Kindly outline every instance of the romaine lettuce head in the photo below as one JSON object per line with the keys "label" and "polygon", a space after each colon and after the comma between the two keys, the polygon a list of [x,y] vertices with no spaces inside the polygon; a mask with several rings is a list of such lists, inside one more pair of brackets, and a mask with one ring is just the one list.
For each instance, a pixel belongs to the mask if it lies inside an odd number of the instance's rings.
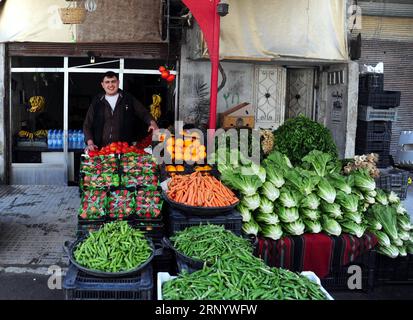
{"label": "romaine lettuce head", "polygon": [[300,208],[300,210],[299,211],[301,216],[305,219],[315,221],[319,219],[320,217],[320,213],[318,210],[314,210],[306,208]]}
{"label": "romaine lettuce head", "polygon": [[289,208],[283,207],[279,207],[277,211],[278,216],[280,220],[284,223],[290,223],[295,221],[299,219],[299,212],[297,208],[295,207]]}
{"label": "romaine lettuce head", "polygon": [[393,240],[398,239],[397,224],[397,213],[395,208],[390,206],[386,206],[379,204],[374,204],[369,210],[369,214],[372,214],[375,219],[383,226],[383,231]]}
{"label": "romaine lettuce head", "polygon": [[283,224],[283,227],[286,232],[287,233],[291,235],[299,235],[303,234],[305,230],[305,226],[302,220],[300,219],[297,220],[293,222]]}
{"label": "romaine lettuce head", "polygon": [[408,215],[397,215],[397,220],[399,229],[401,229],[405,231],[408,231],[413,230],[413,226],[410,222],[410,216]]}
{"label": "romaine lettuce head", "polygon": [[392,245],[388,246],[379,246],[377,250],[378,252],[391,258],[395,258],[399,255],[399,251],[396,246]]}
{"label": "romaine lettuce head", "polygon": [[252,219],[248,222],[243,223],[242,228],[242,229],[245,234],[257,236],[260,228],[259,227],[259,226],[253,218],[250,218]]}
{"label": "romaine lettuce head", "polygon": [[263,185],[261,189],[262,194],[267,198],[272,201],[274,201],[279,198],[280,194],[280,192],[278,188],[276,188],[274,184],[268,181],[266,181]]}
{"label": "romaine lettuce head", "polygon": [[284,185],[285,181],[283,173],[283,171],[275,166],[271,165],[271,163],[265,166],[266,174],[266,179],[267,181],[272,183],[275,187],[280,188]]}
{"label": "romaine lettuce head", "polygon": [[283,188],[282,190],[281,188],[279,200],[282,206],[289,208],[296,207],[298,206],[301,199],[301,198],[300,194],[296,191],[291,189]]}
{"label": "romaine lettuce head", "polygon": [[324,214],[321,218],[321,223],[324,231],[329,234],[331,235],[338,236],[341,234],[342,230],[340,225],[336,220],[332,219],[325,215]]}
{"label": "romaine lettuce head", "polygon": [[322,227],[320,222],[316,220],[316,221],[304,219],[303,221],[306,227],[306,231],[310,233],[319,233],[322,231]]}
{"label": "romaine lettuce head", "polygon": [[359,200],[357,196],[351,194],[347,194],[341,191],[337,191],[336,201],[343,209],[344,210],[348,212],[357,212],[358,210],[358,200]]}
{"label": "romaine lettuce head", "polygon": [[356,187],[365,191],[371,191],[375,190],[376,186],[375,180],[371,177],[368,170],[364,169],[359,169],[357,170],[351,172],[351,175],[355,176],[354,177],[354,184]]}
{"label": "romaine lettuce head", "polygon": [[265,213],[258,211],[258,212],[255,217],[255,220],[261,225],[275,225],[279,223],[280,222],[279,218],[276,214],[272,213]]}
{"label": "romaine lettuce head", "polygon": [[251,196],[257,193],[258,188],[262,186],[262,182],[258,176],[254,175],[243,175],[239,173],[230,172],[225,170],[221,175],[222,182],[236,190],[239,190],[243,195],[247,196]]}
{"label": "romaine lettuce head", "polygon": [[347,194],[351,194],[352,189],[350,185],[347,182],[344,176],[341,175],[337,173],[335,173],[327,176],[327,179],[334,188],[343,192]]}
{"label": "romaine lettuce head", "polygon": [[397,194],[393,191],[391,191],[388,195],[388,199],[389,203],[393,204],[397,204],[400,203],[400,199]]}
{"label": "romaine lettuce head", "polygon": [[351,221],[355,222],[357,224],[361,224],[363,219],[363,214],[362,214],[359,212],[344,212],[344,218]]}
{"label": "romaine lettuce head", "polygon": [[335,203],[328,203],[324,201],[321,201],[321,207],[320,205],[321,212],[326,214],[332,218],[338,218],[342,217],[343,212],[342,212],[339,204]]}
{"label": "romaine lettuce head", "polygon": [[377,192],[376,199],[377,202],[385,206],[387,206],[389,204],[388,199],[386,194],[383,190],[379,189],[377,189],[376,192]]}
{"label": "romaine lettuce head", "polygon": [[344,232],[355,235],[359,238],[360,238],[363,236],[366,229],[366,226],[359,224],[358,224],[351,220],[347,220],[345,219],[339,222]]}
{"label": "romaine lettuce head", "polygon": [[312,193],[302,198],[300,205],[300,207],[315,210],[319,207],[320,203],[319,197],[313,193]]}
{"label": "romaine lettuce head", "polygon": [[318,190],[317,195],[324,200],[329,203],[334,203],[336,196],[336,191],[330,184],[326,179],[321,179],[318,185]]}
{"label": "romaine lettuce head", "polygon": [[251,211],[253,211],[259,207],[260,205],[261,200],[259,195],[257,194],[250,196],[246,196],[242,197],[240,204],[244,206],[250,210]]}
{"label": "romaine lettuce head", "polygon": [[260,212],[265,213],[273,213],[274,211],[274,206],[273,202],[269,200],[269,199],[264,196],[261,196],[260,199],[260,204],[259,208]]}
{"label": "romaine lettuce head", "polygon": [[267,225],[263,227],[262,226],[261,232],[262,236],[275,240],[277,240],[281,238],[283,234],[283,233],[282,229],[280,225],[276,224],[277,225]]}
{"label": "romaine lettuce head", "polygon": [[391,241],[387,234],[384,232],[376,230],[377,231],[371,231],[377,238],[380,245],[380,246],[387,247],[391,245]]}
{"label": "romaine lettuce head", "polygon": [[240,213],[242,217],[242,221],[245,222],[249,222],[251,218],[252,217],[251,212],[247,207],[240,203],[237,207],[238,212]]}

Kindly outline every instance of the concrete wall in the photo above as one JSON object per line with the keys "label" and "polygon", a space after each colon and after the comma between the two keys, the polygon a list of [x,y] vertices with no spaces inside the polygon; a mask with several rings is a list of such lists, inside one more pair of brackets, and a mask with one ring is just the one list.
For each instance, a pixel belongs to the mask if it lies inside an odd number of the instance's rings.
{"label": "concrete wall", "polygon": [[[355,62],[350,62],[347,64],[340,64],[332,65],[324,69],[321,76],[321,93],[318,116],[318,121],[328,127],[332,133],[335,142],[337,146],[340,158],[349,158],[354,156],[355,141],[357,122],[358,85],[358,64]],[[344,83],[329,84],[329,74],[338,72],[343,72]]]}
{"label": "concrete wall", "polygon": [[0,42],[0,184],[5,184],[5,172],[6,164],[5,157],[6,153],[5,132],[5,107],[6,109],[5,100],[5,88],[7,87],[5,83],[5,44]]}
{"label": "concrete wall", "polygon": [[[182,56],[180,72],[179,113],[178,118],[186,122],[191,122],[193,107],[200,100],[196,89],[197,83],[206,84],[208,89],[208,100],[210,89],[210,61],[192,60],[188,58],[190,49],[186,45],[182,45]],[[225,86],[218,92],[217,112],[220,113],[234,106],[243,102],[253,103],[254,65],[250,63],[242,63],[222,62],[222,66],[224,70],[226,78]],[[219,84],[221,83],[222,77],[220,73],[219,78]]]}

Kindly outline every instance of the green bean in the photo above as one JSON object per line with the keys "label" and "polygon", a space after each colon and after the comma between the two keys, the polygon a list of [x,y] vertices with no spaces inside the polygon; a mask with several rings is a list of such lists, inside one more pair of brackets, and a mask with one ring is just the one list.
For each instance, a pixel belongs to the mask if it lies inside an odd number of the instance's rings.
{"label": "green bean", "polygon": [[77,246],[74,252],[75,260],[81,265],[91,269],[109,272],[114,272],[127,271],[136,268],[148,260],[152,252],[148,242],[141,231],[132,228],[124,221],[105,224],[100,230],[89,234],[88,238]]}

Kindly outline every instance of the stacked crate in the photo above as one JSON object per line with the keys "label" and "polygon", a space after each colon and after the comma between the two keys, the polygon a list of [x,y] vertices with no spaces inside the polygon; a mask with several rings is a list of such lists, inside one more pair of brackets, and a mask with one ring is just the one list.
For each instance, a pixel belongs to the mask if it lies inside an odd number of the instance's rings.
{"label": "stacked crate", "polygon": [[360,75],[359,82],[359,97],[358,118],[356,138],[356,147],[355,151],[358,155],[371,153],[375,153],[379,155],[378,168],[384,168],[391,165],[390,151],[390,147],[392,127],[392,122],[396,120],[397,112],[397,108],[400,103],[400,92],[396,91],[383,91],[383,74],[375,73],[366,73]]}

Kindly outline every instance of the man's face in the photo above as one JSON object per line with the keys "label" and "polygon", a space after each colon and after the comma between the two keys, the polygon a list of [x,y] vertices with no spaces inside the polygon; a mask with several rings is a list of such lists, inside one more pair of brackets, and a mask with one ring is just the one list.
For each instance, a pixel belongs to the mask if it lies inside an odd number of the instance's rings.
{"label": "man's face", "polygon": [[104,77],[103,82],[102,80],[101,84],[107,95],[112,96],[110,95],[114,95],[118,93],[119,85],[119,80],[115,77],[107,78],[109,77]]}

